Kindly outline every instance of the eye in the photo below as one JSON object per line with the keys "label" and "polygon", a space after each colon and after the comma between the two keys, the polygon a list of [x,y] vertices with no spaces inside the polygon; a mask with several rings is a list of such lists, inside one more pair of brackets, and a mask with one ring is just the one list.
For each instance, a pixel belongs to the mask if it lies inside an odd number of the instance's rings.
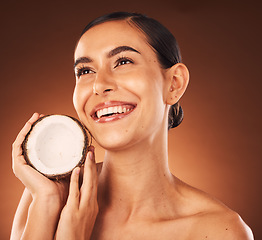
{"label": "eye", "polygon": [[134,62],[130,59],[125,57],[120,57],[116,62],[116,64],[114,68],[118,67],[119,66],[129,64]]}
{"label": "eye", "polygon": [[87,67],[78,67],[80,68],[76,68],[76,72],[75,73],[78,78],[82,76],[83,75],[94,73],[96,73],[94,71]]}

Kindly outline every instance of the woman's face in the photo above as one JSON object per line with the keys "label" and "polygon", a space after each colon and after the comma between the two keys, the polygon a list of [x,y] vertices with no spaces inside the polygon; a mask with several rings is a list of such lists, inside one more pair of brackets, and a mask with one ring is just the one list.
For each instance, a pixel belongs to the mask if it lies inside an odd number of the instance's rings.
{"label": "woman's face", "polygon": [[165,101],[165,89],[167,89],[167,81],[165,80],[166,70],[161,68],[156,55],[141,32],[124,21],[112,21],[95,26],[87,31],[81,38],[77,46],[75,53],[75,62],[76,84],[74,94],[74,105],[80,119],[90,131],[98,143],[106,149],[121,149],[143,141],[152,139],[158,133],[167,128],[167,117],[168,107]]}

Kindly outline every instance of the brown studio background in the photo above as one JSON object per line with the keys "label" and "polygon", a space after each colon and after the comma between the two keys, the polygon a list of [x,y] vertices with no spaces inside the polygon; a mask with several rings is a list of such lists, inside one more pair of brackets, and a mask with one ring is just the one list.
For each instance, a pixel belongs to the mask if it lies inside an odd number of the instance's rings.
{"label": "brown studio background", "polygon": [[[0,145],[1,149],[1,200],[0,239],[8,239],[13,218],[23,187],[13,174],[11,167],[11,145],[20,129],[31,115],[35,111],[47,114],[58,113],[76,116],[72,103],[72,94],[74,86],[74,77],[72,68],[74,46],[82,29],[91,19],[108,12],[121,10],[142,12],[159,20],[173,32],[179,42],[184,62],[190,70],[191,78],[189,87],[181,102],[185,112],[185,119],[180,127],[170,131],[170,167],[177,176],[186,182],[211,194],[239,213],[252,229],[257,239],[262,239],[262,231],[260,226],[261,204],[261,182],[260,177],[261,161],[261,73],[261,28],[260,7],[257,2],[240,3],[236,1],[179,1],[163,0],[158,2],[133,0],[132,2],[114,1],[97,2],[81,1],[57,1],[42,2],[28,1],[12,1],[1,3],[1,66],[1,125]],[[100,162],[104,152],[97,147],[97,158]]]}

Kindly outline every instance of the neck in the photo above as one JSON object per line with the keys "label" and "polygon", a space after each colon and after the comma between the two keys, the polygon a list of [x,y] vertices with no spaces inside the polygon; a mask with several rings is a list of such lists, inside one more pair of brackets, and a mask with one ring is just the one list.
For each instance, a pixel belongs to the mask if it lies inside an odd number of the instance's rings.
{"label": "neck", "polygon": [[102,171],[100,175],[99,186],[99,206],[108,209],[127,209],[130,213],[138,211],[143,206],[154,207],[154,201],[159,201],[159,197],[163,196],[168,192],[173,181],[173,177],[169,170],[168,165],[167,136],[167,131],[163,132],[153,139],[138,143],[131,147],[120,151],[106,151]]}

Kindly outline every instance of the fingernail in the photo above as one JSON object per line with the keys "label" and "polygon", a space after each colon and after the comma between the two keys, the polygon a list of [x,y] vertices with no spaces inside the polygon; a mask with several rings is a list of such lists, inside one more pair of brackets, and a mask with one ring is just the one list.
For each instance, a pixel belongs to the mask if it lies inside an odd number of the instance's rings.
{"label": "fingernail", "polygon": [[80,169],[81,168],[77,167],[76,172],[77,175],[79,175],[80,171]]}
{"label": "fingernail", "polygon": [[93,160],[93,152],[91,151],[89,151],[89,159],[92,160]]}
{"label": "fingernail", "polygon": [[88,150],[94,153],[94,149],[95,149],[93,145],[91,145]]}

